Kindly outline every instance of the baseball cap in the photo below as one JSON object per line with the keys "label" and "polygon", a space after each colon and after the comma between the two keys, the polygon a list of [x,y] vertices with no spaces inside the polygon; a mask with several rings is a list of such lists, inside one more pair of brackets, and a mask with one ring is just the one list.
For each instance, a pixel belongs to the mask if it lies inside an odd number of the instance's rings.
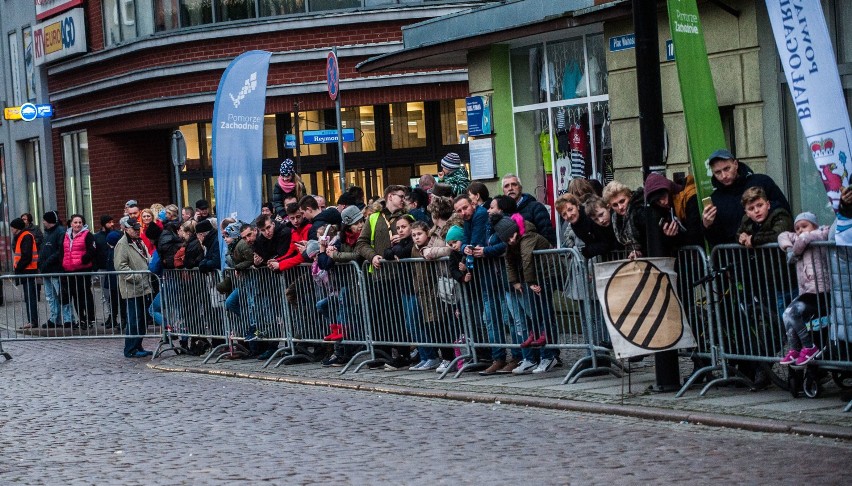
{"label": "baseball cap", "polygon": [[715,160],[728,160],[735,159],[734,155],[726,149],[718,149],[712,153],[708,160],[711,165]]}

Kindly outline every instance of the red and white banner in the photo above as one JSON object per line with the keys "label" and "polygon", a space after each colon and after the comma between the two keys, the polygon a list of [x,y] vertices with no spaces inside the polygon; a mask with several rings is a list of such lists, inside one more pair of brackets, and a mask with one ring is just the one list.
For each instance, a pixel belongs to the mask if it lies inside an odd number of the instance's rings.
{"label": "red and white banner", "polygon": [[36,18],[38,20],[42,20],[49,17],[68,10],[76,6],[82,5],[83,0],[35,0]]}

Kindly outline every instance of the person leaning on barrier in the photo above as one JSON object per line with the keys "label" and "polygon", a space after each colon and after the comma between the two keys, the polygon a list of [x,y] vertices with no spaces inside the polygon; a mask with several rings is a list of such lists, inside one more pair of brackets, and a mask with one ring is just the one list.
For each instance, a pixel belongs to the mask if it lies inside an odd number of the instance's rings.
{"label": "person leaning on barrier", "polygon": [[125,235],[116,243],[114,254],[114,262],[116,270],[120,272],[135,272],[118,275],[119,292],[124,301],[127,314],[125,332],[124,356],[128,358],[138,358],[150,356],[152,352],[144,350],[142,343],[145,332],[144,326],[145,320],[145,298],[152,293],[149,276],[147,272],[150,255],[140,237],[141,225],[135,218],[123,217],[120,223]]}
{"label": "person leaning on barrier", "polygon": [[253,247],[255,252],[253,260],[254,264],[259,267],[264,266],[273,270],[282,272],[290,268],[297,266],[304,261],[300,251],[293,237],[293,231],[284,224],[273,220],[270,216],[261,215],[257,218],[255,223],[258,229],[259,233]]}
{"label": "person leaning on barrier", "polygon": [[[60,219],[56,211],[49,211],[42,216],[45,237],[42,248],[39,252],[39,273],[48,274],[65,273],[62,264],[64,252],[63,245],[66,228],[60,224]],[[67,299],[67,294],[61,289],[65,282],[58,276],[43,277],[43,284],[45,291],[45,298],[49,306],[50,316],[47,322],[41,326],[44,328],[51,328],[67,326],[71,326],[73,319],[73,311]]]}
{"label": "person leaning on barrier", "polygon": [[645,180],[644,193],[651,222],[656,231],[651,231],[648,236],[649,254],[660,256],[675,256],[678,248],[683,246],[703,244],[703,235],[697,197],[694,184],[686,187],[679,185],[657,173],[651,173]]}
{"label": "person leaning on barrier", "polygon": [[[536,272],[533,251],[553,248],[548,241],[529,227],[518,213],[509,217],[504,217],[493,223],[494,231],[507,246],[505,261],[509,283],[515,292],[525,296],[521,301],[532,307],[529,314],[542,320],[530,328],[525,328],[518,330],[527,336],[521,344],[523,360],[512,372],[513,374],[542,373],[549,371],[557,364],[555,352],[546,346],[554,337],[549,327],[553,324],[552,293],[549,283],[549,276]],[[535,354],[540,355],[537,364]],[[543,272],[548,271],[542,267]]]}
{"label": "person leaning on barrier", "polygon": [[517,212],[526,220],[532,222],[536,229],[536,232],[545,238],[552,245],[556,245],[556,233],[551,221],[550,215],[546,207],[531,195],[523,192],[523,187],[519,178],[514,174],[508,174],[503,177],[502,182],[504,195],[508,196],[515,200],[517,207]]}
{"label": "person leaning on barrier", "polygon": [[[13,260],[14,275],[34,275],[38,273],[39,253],[34,235],[25,229],[27,224],[20,218],[16,218],[9,222],[12,234]],[[24,302],[26,310],[27,322],[23,324],[22,329],[32,329],[38,327],[38,298],[35,277],[15,279],[15,284],[23,287]]]}
{"label": "person leaning on barrier", "polygon": [[639,188],[635,192],[630,190],[627,186],[617,181],[612,181],[603,189],[603,200],[612,211],[612,226],[617,241],[624,246],[628,259],[640,258],[646,255],[645,246],[645,213],[643,189]]}
{"label": "person leaning on barrier", "polygon": [[597,225],[589,218],[577,197],[572,194],[562,194],[556,201],[556,209],[564,221],[564,224],[571,232],[563,231],[563,236],[561,244],[561,248],[571,248],[573,243],[585,258],[590,258],[608,254],[612,249],[612,241],[605,228]]}
{"label": "person leaning on barrier", "polygon": [[204,256],[198,265],[199,271],[215,271],[220,269],[221,265],[221,256],[219,250],[219,236],[216,232],[213,222],[208,219],[203,219],[195,225],[196,237],[200,240],[204,250]]}
{"label": "person leaning on barrier", "polygon": [[299,208],[302,213],[302,217],[305,222],[311,226],[306,237],[307,240],[318,240],[317,229],[322,226],[329,224],[339,228],[341,221],[341,215],[336,207],[329,207],[325,209],[320,209],[319,204],[314,196],[304,196],[299,203]]}
{"label": "person leaning on barrier", "polygon": [[708,159],[709,167],[713,174],[714,191],[711,195],[712,204],[703,208],[702,217],[705,238],[711,246],[737,242],[737,229],[744,215],[741,199],[745,190],[751,187],[759,187],[763,189],[769,202],[773,208],[782,208],[789,212],[791,211],[789,203],[780,189],[768,175],[756,174],[745,164],[738,161],[728,150],[720,149],[712,153]]}

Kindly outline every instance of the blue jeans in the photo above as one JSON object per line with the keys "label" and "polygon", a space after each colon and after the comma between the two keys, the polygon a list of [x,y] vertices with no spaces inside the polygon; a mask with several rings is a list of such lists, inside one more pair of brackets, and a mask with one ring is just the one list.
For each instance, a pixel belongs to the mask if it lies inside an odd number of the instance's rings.
{"label": "blue jeans", "polygon": [[151,304],[148,308],[148,312],[152,317],[156,325],[161,326],[163,325],[163,312],[161,302],[161,293],[158,293],[153,300]]}
{"label": "blue jeans", "polygon": [[337,296],[331,296],[320,299],[316,304],[316,309],[319,314],[329,321],[331,320],[331,313],[329,308],[336,304],[336,310],[334,323],[347,324],[347,309],[346,305],[347,287],[341,287],[338,292]]}
{"label": "blue jeans", "polygon": [[[517,292],[513,289],[506,291],[504,295],[509,319],[512,343],[516,345],[520,344],[525,341],[527,334],[526,330],[527,324],[527,320],[526,309],[529,307],[522,302],[525,300],[525,294]],[[525,359],[530,360],[531,354],[531,350],[527,349],[511,348],[511,354],[515,360]]]}
{"label": "blue jeans", "polygon": [[[504,317],[506,315],[505,302],[497,297],[497,290],[486,282],[482,289],[483,309],[483,320],[486,326],[489,344],[505,344],[505,337],[503,329]],[[505,348],[501,347],[493,347],[491,350],[491,357],[493,361],[501,360],[505,360],[506,356]]]}
{"label": "blue jeans", "polygon": [[[421,343],[430,342],[423,322],[422,311],[418,300],[416,294],[401,293],[400,297],[403,309],[406,328],[412,341]],[[437,358],[437,351],[434,347],[422,346],[418,346],[418,353],[421,360],[428,360]]]}
{"label": "blue jeans", "polygon": [[[70,323],[73,321],[73,309],[70,303],[62,304],[61,300],[60,277],[43,277],[43,285],[45,293],[45,298],[48,304],[50,313],[49,320],[55,324]],[[59,322],[60,313],[62,318]]]}
{"label": "blue jeans", "polygon": [[127,335],[124,346],[124,357],[132,357],[138,351],[143,351],[142,345],[145,323],[144,313],[145,309],[144,303],[145,299],[143,295],[135,298],[123,299],[126,307],[126,325],[125,329]]}

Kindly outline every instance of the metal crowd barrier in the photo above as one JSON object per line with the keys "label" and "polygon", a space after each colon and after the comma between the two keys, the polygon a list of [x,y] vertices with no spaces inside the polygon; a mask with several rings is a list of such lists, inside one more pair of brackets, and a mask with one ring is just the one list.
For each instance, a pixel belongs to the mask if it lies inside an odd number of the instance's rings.
{"label": "metal crowd barrier", "polygon": [[[224,319],[224,298],[216,291],[216,285],[220,280],[218,272],[201,272],[196,269],[164,269],[161,281],[161,291],[159,296],[163,321],[164,337],[163,343],[154,354],[155,358],[167,350],[179,350],[173,345],[174,338],[185,342],[192,338],[205,340],[212,339],[214,343],[227,339],[230,334]],[[205,362],[214,355],[211,351]]]}
{"label": "metal crowd barrier", "polygon": [[409,346],[424,348],[425,353],[439,348],[441,359],[450,361],[450,367],[440,375],[441,379],[451,371],[457,371],[456,376],[466,367],[479,366],[473,347],[470,307],[464,304],[474,298],[460,284],[458,298],[440,299],[438,289],[451,279],[447,257],[438,260],[406,259],[395,261],[383,261],[379,269],[371,269],[370,262],[363,262],[362,273],[365,284],[366,308],[369,314],[368,333],[371,339],[371,359],[359,364],[355,371],[359,371],[363,366],[378,362],[389,362],[392,347],[396,347],[399,353],[406,352]]}
{"label": "metal crowd barrier", "polygon": [[161,283],[157,277],[146,270],[141,272],[123,271],[9,275],[0,275],[0,289],[3,293],[3,321],[0,325],[0,352],[7,360],[12,358],[2,347],[2,342],[48,339],[82,339],[144,337],[160,337],[160,329],[154,325],[147,312],[142,312],[140,328],[129,331],[127,325],[128,321],[127,300],[122,298],[119,290],[122,286],[128,295],[137,295],[146,309]]}

